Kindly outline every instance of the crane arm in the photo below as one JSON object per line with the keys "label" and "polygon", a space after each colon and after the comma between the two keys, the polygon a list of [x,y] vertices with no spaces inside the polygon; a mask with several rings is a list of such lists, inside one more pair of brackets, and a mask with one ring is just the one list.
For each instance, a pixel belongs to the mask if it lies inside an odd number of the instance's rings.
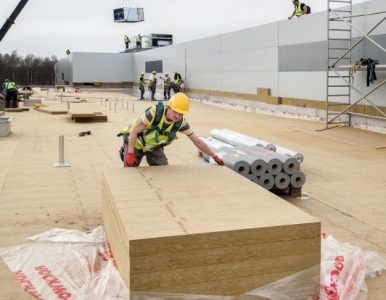
{"label": "crane arm", "polygon": [[21,0],[10,16],[5,22],[1,29],[0,30],[0,43],[10,28],[14,23],[17,17],[24,7],[28,1],[29,0]]}

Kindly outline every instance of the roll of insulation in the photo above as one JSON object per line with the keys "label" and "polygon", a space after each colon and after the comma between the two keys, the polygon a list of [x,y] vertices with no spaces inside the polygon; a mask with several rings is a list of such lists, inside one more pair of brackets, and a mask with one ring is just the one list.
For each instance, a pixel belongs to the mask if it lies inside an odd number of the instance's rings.
{"label": "roll of insulation", "polygon": [[290,182],[290,176],[287,174],[283,173],[279,173],[279,174],[275,176],[275,184],[276,188],[281,189],[285,189],[289,186]]}
{"label": "roll of insulation", "polygon": [[293,174],[292,173],[290,180],[291,185],[296,188],[300,188],[304,185],[305,181],[305,176],[303,172],[297,172]]}

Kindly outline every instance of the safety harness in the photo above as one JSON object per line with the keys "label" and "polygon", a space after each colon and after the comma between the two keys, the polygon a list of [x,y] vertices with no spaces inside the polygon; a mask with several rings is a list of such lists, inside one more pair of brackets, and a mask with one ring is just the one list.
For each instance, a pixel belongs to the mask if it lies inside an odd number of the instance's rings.
{"label": "safety harness", "polygon": [[167,141],[157,146],[152,149],[153,150],[163,147],[170,144],[176,137],[176,135],[182,124],[183,119],[176,122],[174,122],[173,126],[170,131],[163,130],[163,124],[160,124],[162,120],[167,108],[162,102],[158,102],[156,106],[156,110],[155,115],[151,123],[150,128],[139,134],[138,133],[138,137],[141,141],[143,146],[147,145],[143,136],[148,135],[150,132],[155,131],[155,142],[159,143],[159,136],[162,135],[167,136]]}

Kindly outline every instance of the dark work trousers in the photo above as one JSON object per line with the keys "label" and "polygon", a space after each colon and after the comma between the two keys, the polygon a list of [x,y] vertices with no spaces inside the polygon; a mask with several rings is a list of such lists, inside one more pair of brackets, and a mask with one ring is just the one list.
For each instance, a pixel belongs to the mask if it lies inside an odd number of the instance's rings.
{"label": "dark work trousers", "polygon": [[10,89],[6,91],[6,108],[18,108],[17,95],[17,90],[15,89]]}
{"label": "dark work trousers", "polygon": [[377,76],[375,71],[375,67],[377,63],[378,65],[378,60],[373,60],[369,58],[368,60],[367,69],[367,80],[366,78],[367,87],[371,84],[369,83],[373,84],[376,79],[377,81]]}
{"label": "dark work trousers", "polygon": [[165,101],[166,99],[170,99],[170,88],[171,90],[170,86],[168,87],[164,87],[164,97]]}
{"label": "dark work trousers", "polygon": [[145,99],[144,98],[145,89],[144,86],[140,86],[139,88],[141,96],[140,97],[141,100]]}
{"label": "dark work trousers", "polygon": [[135,154],[137,162],[135,166],[139,166],[143,157],[146,156],[146,160],[149,166],[157,166],[168,165],[168,161],[166,156],[165,155],[163,147],[162,147],[153,151],[147,152],[143,152],[140,150],[135,149]]}
{"label": "dark work trousers", "polygon": [[151,87],[149,88],[151,92],[151,100],[155,100],[156,87],[154,86],[155,87]]}

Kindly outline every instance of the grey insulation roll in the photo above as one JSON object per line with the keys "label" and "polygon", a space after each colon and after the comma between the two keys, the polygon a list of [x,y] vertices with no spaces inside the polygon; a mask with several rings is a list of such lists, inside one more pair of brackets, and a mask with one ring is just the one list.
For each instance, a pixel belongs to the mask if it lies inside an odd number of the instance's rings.
{"label": "grey insulation roll", "polygon": [[283,164],[282,163],[279,159],[275,158],[271,158],[273,159],[269,159],[269,160],[267,163],[267,172],[273,175],[277,175],[280,174],[283,168]]}
{"label": "grey insulation roll", "polygon": [[279,174],[275,176],[275,186],[279,189],[284,189],[288,187],[290,183],[290,176],[287,174],[283,173],[279,173]]}
{"label": "grey insulation roll", "polygon": [[297,172],[293,174],[292,173],[290,180],[291,185],[296,188],[300,188],[304,185],[305,181],[305,176],[303,172]]}
{"label": "grey insulation roll", "polygon": [[250,164],[254,159],[251,157],[242,153],[237,151],[232,151],[234,152],[229,152],[222,157],[222,159],[225,165],[235,171],[245,176],[249,174],[250,172]]}
{"label": "grey insulation roll", "polygon": [[275,181],[273,175],[266,173],[259,177],[258,184],[264,188],[268,190],[270,190],[274,187]]}
{"label": "grey insulation roll", "polygon": [[273,153],[270,155],[272,158],[276,158],[279,159],[282,163],[283,167],[283,171],[288,174],[293,174],[299,171],[299,163],[294,157],[290,157],[276,152],[277,153]]}
{"label": "grey insulation roll", "polygon": [[252,181],[256,183],[258,183],[259,178],[255,175],[252,173],[250,173],[245,176],[245,177]]}
{"label": "grey insulation roll", "polygon": [[256,176],[261,176],[267,172],[267,167],[268,169],[267,163],[262,159],[256,159],[252,162],[251,167],[251,172]]}

